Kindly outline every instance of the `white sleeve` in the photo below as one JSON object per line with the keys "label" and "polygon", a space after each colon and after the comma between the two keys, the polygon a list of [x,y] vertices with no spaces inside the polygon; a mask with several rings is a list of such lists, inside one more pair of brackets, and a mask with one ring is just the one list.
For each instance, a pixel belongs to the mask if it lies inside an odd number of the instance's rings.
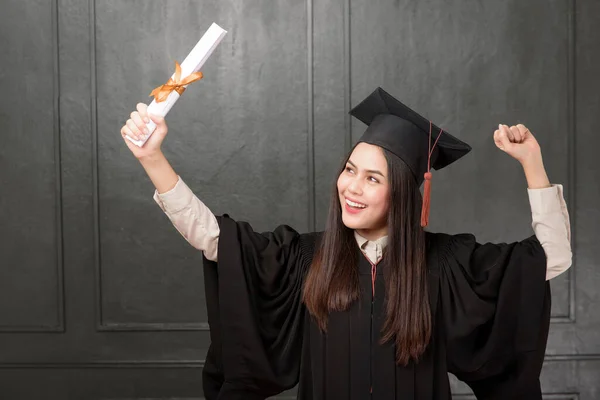
{"label": "white sleeve", "polygon": [[545,252],[547,259],[547,267],[546,280],[552,279],[567,270],[572,265],[571,234],[569,215],[563,193],[563,186],[559,184],[547,188],[537,189],[528,189],[529,198],[532,214],[532,227]]}
{"label": "white sleeve", "polygon": [[216,218],[209,208],[205,205],[179,177],[178,181],[174,188],[160,195],[156,189],[153,198],[179,232],[193,247],[204,252],[204,256],[211,261],[217,261],[218,242],[220,230]]}

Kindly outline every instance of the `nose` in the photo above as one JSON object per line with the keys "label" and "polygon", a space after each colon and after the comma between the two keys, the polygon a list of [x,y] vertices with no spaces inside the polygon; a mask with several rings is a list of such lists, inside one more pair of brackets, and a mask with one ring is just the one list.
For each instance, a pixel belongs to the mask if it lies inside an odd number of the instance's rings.
{"label": "nose", "polygon": [[352,193],[357,195],[361,195],[362,193],[362,188],[360,184],[358,179],[352,179],[352,180],[348,186],[348,191]]}

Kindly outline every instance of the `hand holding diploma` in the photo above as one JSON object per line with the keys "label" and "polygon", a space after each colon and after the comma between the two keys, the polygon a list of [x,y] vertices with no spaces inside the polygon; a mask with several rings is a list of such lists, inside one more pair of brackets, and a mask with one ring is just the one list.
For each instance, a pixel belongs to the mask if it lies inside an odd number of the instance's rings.
{"label": "hand holding diploma", "polygon": [[[140,147],[131,140],[125,140],[126,144],[137,159],[140,159],[160,153],[161,149],[161,145],[168,132],[168,128],[164,118],[153,114],[148,114],[148,106],[142,103],[138,103],[135,111],[130,114],[130,118],[121,129],[121,134],[124,139],[128,137],[136,141],[145,141],[144,145]],[[147,124],[151,122],[155,125],[155,129],[152,135],[146,141],[143,136],[149,134],[149,130]]]}
{"label": "hand holding diploma", "polygon": [[[227,32],[216,24],[214,22],[181,64],[176,63],[176,71],[167,82],[154,89],[151,94],[155,98],[148,107],[140,103],[137,107],[137,111],[132,113],[131,117],[121,129],[121,134],[136,157],[144,152],[134,151],[131,144],[141,148],[151,137],[158,127],[157,120],[164,124],[164,118],[182,94],[188,85],[202,78],[201,68],[223,38]],[[163,136],[153,145],[160,147],[167,130],[165,123]],[[153,150],[149,148],[148,152]]]}

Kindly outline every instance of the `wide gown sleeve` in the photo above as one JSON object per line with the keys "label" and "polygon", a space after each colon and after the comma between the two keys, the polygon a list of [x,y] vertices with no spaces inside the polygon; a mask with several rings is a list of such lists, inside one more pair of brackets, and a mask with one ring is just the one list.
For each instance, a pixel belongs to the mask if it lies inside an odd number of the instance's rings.
{"label": "wide gown sleeve", "polygon": [[207,355],[203,374],[205,397],[209,399],[263,399],[295,386],[298,380],[302,342],[304,315],[304,307],[302,303],[302,288],[305,274],[310,264],[317,234],[300,234],[288,226],[282,225],[272,232],[256,233],[248,223],[237,222],[225,215],[217,218],[220,228],[218,263],[204,259],[205,290],[211,338],[211,345]]}
{"label": "wide gown sleeve", "polygon": [[440,254],[440,291],[446,341],[448,370],[471,387],[478,399],[542,399],[539,380],[548,336],[551,297],[549,284],[546,280],[546,256],[538,239],[534,235],[520,242],[505,244],[478,244],[472,234],[446,236],[445,244]]}

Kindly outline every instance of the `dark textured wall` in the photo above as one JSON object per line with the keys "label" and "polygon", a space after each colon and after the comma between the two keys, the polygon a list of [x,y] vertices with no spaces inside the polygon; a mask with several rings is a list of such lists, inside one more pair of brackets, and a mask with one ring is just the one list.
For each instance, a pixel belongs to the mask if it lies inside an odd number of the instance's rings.
{"label": "dark textured wall", "polygon": [[[114,399],[201,398],[201,365],[208,345],[200,253],[186,243],[152,200],[152,183],[122,141],[118,131],[138,101],[146,101],[152,88],[164,82],[213,21],[230,31],[203,69],[205,79],[191,86],[168,116],[170,131],[163,148],[178,173],[213,211],[249,221],[260,231],[286,223],[301,231],[323,229],[335,168],[365,127],[346,116],[349,109],[379,85],[472,146],[474,151],[461,162],[434,174],[431,229],[450,233],[473,232],[480,241],[515,241],[531,234],[525,178],[517,162],[495,148],[491,136],[498,123],[526,123],[540,141],[551,182],[564,184],[571,215],[575,261],[570,271],[553,280],[553,321],[542,380],[547,399],[600,399],[600,227],[600,165],[597,160],[600,93],[600,3],[590,0],[472,1],[317,0],[297,1],[1,0],[0,25],[0,399]],[[468,389],[453,381],[458,399],[468,399]]]}

